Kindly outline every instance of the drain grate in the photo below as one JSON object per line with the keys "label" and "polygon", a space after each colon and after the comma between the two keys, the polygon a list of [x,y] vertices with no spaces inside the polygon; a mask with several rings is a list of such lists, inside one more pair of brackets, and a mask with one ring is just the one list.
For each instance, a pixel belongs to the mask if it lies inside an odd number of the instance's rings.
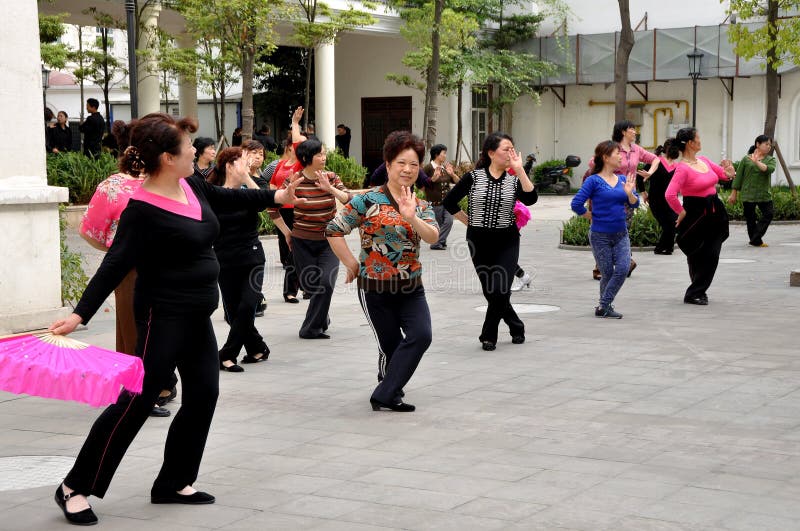
{"label": "drain grate", "polygon": [[13,456],[9,457],[0,457],[0,491],[27,489],[51,485],[56,486],[61,482],[75,461],[75,457],[55,456]]}

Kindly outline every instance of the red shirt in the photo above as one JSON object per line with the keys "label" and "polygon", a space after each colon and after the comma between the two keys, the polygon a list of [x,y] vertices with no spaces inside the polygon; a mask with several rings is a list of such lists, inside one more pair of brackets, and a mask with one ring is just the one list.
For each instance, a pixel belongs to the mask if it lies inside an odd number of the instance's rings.
{"label": "red shirt", "polygon": [[[288,164],[286,160],[281,160],[276,167],[270,182],[276,189],[280,189],[287,178],[302,170],[302,165],[298,160],[293,164]],[[290,209],[295,207],[291,204],[284,204],[280,207]]]}

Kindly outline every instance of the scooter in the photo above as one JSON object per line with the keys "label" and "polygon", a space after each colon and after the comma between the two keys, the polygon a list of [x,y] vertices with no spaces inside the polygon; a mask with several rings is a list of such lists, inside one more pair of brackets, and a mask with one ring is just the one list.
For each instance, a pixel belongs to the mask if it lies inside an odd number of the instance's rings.
{"label": "scooter", "polygon": [[[559,195],[565,195],[570,191],[571,187],[570,179],[568,174],[571,168],[577,167],[581,164],[581,160],[578,156],[568,155],[565,160],[564,164],[562,164],[545,169],[538,180],[535,184],[540,192],[547,192],[551,191]],[[531,153],[526,158],[526,162],[524,168],[529,174],[536,160],[535,155]]]}

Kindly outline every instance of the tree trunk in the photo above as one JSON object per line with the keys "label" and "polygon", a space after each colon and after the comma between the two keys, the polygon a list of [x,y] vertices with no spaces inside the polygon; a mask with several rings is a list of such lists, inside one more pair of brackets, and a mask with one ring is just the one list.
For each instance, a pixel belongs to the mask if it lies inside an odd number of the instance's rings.
{"label": "tree trunk", "polygon": [[462,118],[463,96],[463,81],[461,81],[458,86],[457,93],[457,131],[456,154],[455,162],[457,166],[460,162],[461,152],[461,147],[463,143],[463,122]]}
{"label": "tree trunk", "polygon": [[304,104],[303,125],[304,123],[303,129],[307,131],[309,120],[310,111],[311,81],[311,75],[313,66],[314,54],[314,48],[307,48],[307,67],[306,74],[305,95]]}
{"label": "tree trunk", "polygon": [[217,140],[224,136],[225,132],[226,104],[226,90],[225,85],[223,80],[220,86],[220,124],[219,129],[217,135]]}
{"label": "tree trunk", "polygon": [[[84,74],[83,54],[82,37],[82,27],[78,25],[78,48],[79,52],[78,56],[79,70]],[[83,123],[84,119],[84,80],[85,76],[83,75],[80,78],[80,122]]]}
{"label": "tree trunk", "polygon": [[242,109],[241,113],[242,119],[242,140],[245,141],[251,139],[254,131],[253,88],[253,76],[255,57],[255,50],[249,47],[242,52]]}
{"label": "tree trunk", "polygon": [[626,97],[628,77],[628,67],[629,57],[634,44],[634,35],[631,26],[629,0],[618,0],[621,20],[621,26],[620,39],[616,55],[615,64],[615,123],[625,119],[626,109]]}
{"label": "tree trunk", "polygon": [[769,45],[766,55],[766,114],[764,128],[764,134],[774,139],[777,118],[778,98],[778,75],[775,66],[775,62],[777,59],[777,54],[775,46],[775,41],[777,37],[778,0],[769,0],[767,14],[767,25],[770,36]]}
{"label": "tree trunk", "polygon": [[212,87],[212,98],[215,126],[216,137],[219,138],[221,134],[218,97],[216,87],[212,82],[211,89]]}
{"label": "tree trunk", "polygon": [[105,107],[105,116],[106,132],[110,134],[111,128],[111,120],[109,94],[110,92],[110,79],[108,67],[109,49],[108,32],[108,28],[103,28],[101,32],[103,58],[103,91]]}
{"label": "tree trunk", "polygon": [[437,132],[438,110],[439,76],[440,68],[440,30],[443,10],[444,8],[444,0],[435,0],[434,18],[431,39],[431,64],[428,74],[426,93],[427,122],[425,125],[425,139],[426,145],[429,149],[436,141]]}

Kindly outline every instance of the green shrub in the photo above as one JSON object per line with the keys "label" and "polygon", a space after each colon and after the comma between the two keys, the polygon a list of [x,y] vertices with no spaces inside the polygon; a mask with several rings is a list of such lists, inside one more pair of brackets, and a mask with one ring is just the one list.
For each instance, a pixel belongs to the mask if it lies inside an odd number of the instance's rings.
{"label": "green shrub", "polygon": [[[772,193],[774,208],[774,220],[800,220],[800,197],[793,197],[791,193],[787,187],[772,187]],[[727,201],[731,191],[720,190],[719,195],[726,207],[730,219],[735,220],[744,220],[742,203],[739,199],[733,204],[729,204]]]}
{"label": "green shrub", "polygon": [[118,171],[116,159],[108,153],[103,152],[96,158],[90,158],[78,152],[65,152],[67,153],[51,154],[47,156],[47,179],[49,185],[54,186],[65,187],[69,189],[69,202],[76,204],[84,204],[88,203],[100,182]]}
{"label": "green shrub", "polygon": [[347,158],[343,156],[339,150],[328,151],[327,156],[326,169],[337,174],[348,189],[362,189],[364,179],[367,173],[367,169],[351,157]]}
{"label": "green shrub", "polygon": [[262,167],[266,166],[272,162],[281,158],[281,156],[275,152],[273,151],[266,151],[265,149],[265,155]]}
{"label": "green shrub", "polygon": [[[649,209],[638,208],[635,212],[630,224],[629,235],[632,247],[643,247],[654,246],[660,237],[661,229]],[[575,216],[562,224],[561,244],[580,246],[590,246],[588,234],[590,223],[588,219],[579,216]]]}
{"label": "green shrub", "polygon": [[277,228],[267,212],[263,211],[259,213],[260,218],[258,231],[260,235],[269,234],[277,234],[279,230]]}
{"label": "green shrub", "polygon": [[[547,169],[558,166],[564,166],[564,159],[551,159],[538,164],[533,168],[533,175],[534,183],[540,183],[542,175]],[[564,175],[573,176],[573,168],[568,168],[568,172]]]}
{"label": "green shrub", "polygon": [[59,205],[60,250],[61,276],[61,294],[62,304],[65,305],[77,302],[88,284],[88,278],[83,268],[83,264],[81,255],[70,250],[66,242],[66,231],[67,225],[64,213],[65,209],[65,205]]}

